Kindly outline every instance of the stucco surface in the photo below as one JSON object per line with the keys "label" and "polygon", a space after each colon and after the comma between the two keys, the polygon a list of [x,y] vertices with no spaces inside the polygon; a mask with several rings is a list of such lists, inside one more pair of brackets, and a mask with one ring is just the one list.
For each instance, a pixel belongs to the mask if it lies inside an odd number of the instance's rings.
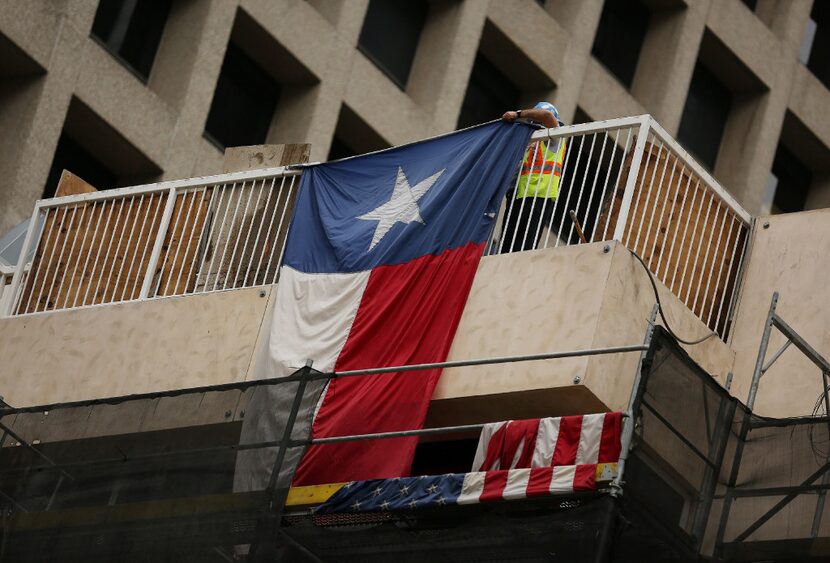
{"label": "stucco surface", "polygon": [[187,297],[169,298],[24,316],[0,320],[0,356],[3,360],[0,387],[6,401],[15,406],[23,406],[182,388],[243,380],[249,368],[268,299],[260,296],[260,289],[247,289]]}
{"label": "stucco surface", "polygon": [[[830,357],[830,325],[827,321],[827,307],[830,302],[830,286],[826,274],[830,265],[830,209],[759,218],[752,242],[736,317],[732,345],[736,352],[733,392],[740,400],[746,400],[768,309],[773,292],[780,291],[777,313],[816,349],[826,357]],[[778,417],[808,415],[822,390],[820,371],[792,345],[762,378],[755,405],[755,412],[761,415]],[[767,359],[771,358],[784,342],[784,338],[773,329]]]}

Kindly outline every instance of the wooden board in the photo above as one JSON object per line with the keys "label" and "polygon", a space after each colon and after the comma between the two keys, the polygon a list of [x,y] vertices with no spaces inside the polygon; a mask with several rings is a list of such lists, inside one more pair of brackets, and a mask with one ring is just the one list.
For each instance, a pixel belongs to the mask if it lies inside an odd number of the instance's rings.
{"label": "wooden board", "polygon": [[[712,329],[722,331],[725,326],[728,303],[732,295],[742,246],[748,230],[706,185],[674,155],[647,142],[637,180],[623,240],[625,246],[640,255],[654,274],[700,318]],[[632,153],[627,156],[615,198],[605,203],[599,219],[599,225],[609,224],[608,232],[613,232],[618,220],[624,194],[624,186],[630,170]]]}

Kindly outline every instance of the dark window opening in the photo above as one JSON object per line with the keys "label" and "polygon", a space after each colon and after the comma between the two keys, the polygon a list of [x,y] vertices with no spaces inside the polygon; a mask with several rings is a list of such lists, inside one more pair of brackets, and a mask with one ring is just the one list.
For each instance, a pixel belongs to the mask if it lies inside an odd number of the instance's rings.
{"label": "dark window opening", "polygon": [[506,111],[518,108],[520,97],[519,88],[514,85],[507,76],[479,52],[476,57],[460,112],[457,127],[462,128],[499,118]]}
{"label": "dark window opening", "polygon": [[757,7],[757,0],[741,0],[751,11],[755,12],[755,11]]}
{"label": "dark window opening", "polygon": [[716,76],[698,61],[693,74],[678,133],[678,139],[705,165],[714,170],[721,141],[732,103],[732,95],[729,89],[718,80]]}
{"label": "dark window opening", "polygon": [[101,0],[98,6],[92,28],[92,35],[100,40],[106,48],[144,80],[149,76],[171,6],[171,0],[157,0],[141,2],[137,0]]}
{"label": "dark window opening", "polygon": [[65,169],[73,173],[100,190],[113,188],[117,186],[117,175],[104,164],[64,132],[60,136],[43,193],[43,198],[49,198],[54,196],[63,170]]}
{"label": "dark window opening", "polygon": [[358,43],[359,49],[402,89],[406,87],[410,71],[416,52],[420,35],[427,17],[429,5],[426,0],[371,0],[368,9]]}
{"label": "dark window opening", "polygon": [[217,83],[205,128],[205,132],[209,139],[222,147],[264,144],[280,94],[280,87],[273,78],[235,44],[231,42],[228,46]]}
{"label": "dark window opening", "polygon": [[359,153],[350,147],[342,138],[335,134],[332,141],[328,157],[329,161],[345,158],[357,155]]}
{"label": "dark window opening", "polygon": [[468,439],[428,442],[420,442],[416,448],[411,474],[415,476],[422,475],[439,475],[449,473],[465,473],[471,471],[479,438]]}
{"label": "dark window opening", "polygon": [[814,2],[810,18],[815,23],[815,30],[811,49],[807,65],[808,69],[827,87],[830,88],[830,3],[818,0]]}
{"label": "dark window opening", "polygon": [[593,56],[601,63],[628,88],[632,84],[641,50],[649,24],[650,13],[647,7],[639,0],[624,2],[616,0],[605,0],[592,50]]}
{"label": "dark window opening", "polygon": [[776,180],[775,194],[772,207],[772,214],[796,212],[804,210],[812,180],[812,175],[809,169],[797,159],[796,155],[780,144],[777,149],[772,168],[772,174]]}

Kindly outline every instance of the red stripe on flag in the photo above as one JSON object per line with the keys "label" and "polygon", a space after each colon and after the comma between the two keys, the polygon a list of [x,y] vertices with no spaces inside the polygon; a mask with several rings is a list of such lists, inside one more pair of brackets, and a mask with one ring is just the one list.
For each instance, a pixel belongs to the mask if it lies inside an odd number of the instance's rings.
{"label": "red stripe on flag", "polygon": [[585,464],[583,465],[577,465],[576,467],[573,486],[575,492],[584,491],[591,491],[596,490],[596,464]]}
{"label": "red stripe on flag", "polygon": [[497,471],[489,471],[485,473],[485,481],[482,492],[479,498],[479,502],[497,501],[503,499],[503,492],[506,485],[508,474],[508,470],[499,470]]}
{"label": "red stripe on flag", "polygon": [[609,463],[618,461],[621,453],[621,412],[605,413],[598,458],[598,463]]}
{"label": "red stripe on flag", "polygon": [[[335,364],[335,371],[445,361],[483,251],[483,244],[471,243],[435,256],[424,256],[401,265],[377,267],[372,271],[348,338]],[[411,372],[332,379],[312,427],[313,437],[326,437],[421,428],[441,369]],[[408,476],[418,437],[314,445],[307,450],[295,474],[294,485],[302,485]]]}
{"label": "red stripe on flag", "polygon": [[546,496],[550,494],[550,485],[552,477],[553,469],[552,467],[534,467],[536,468],[531,468],[530,475],[526,491],[526,497],[539,496]]}
{"label": "red stripe on flag", "polygon": [[582,416],[566,416],[561,418],[559,433],[552,459],[552,466],[569,465],[574,465],[579,444],[582,424]]}

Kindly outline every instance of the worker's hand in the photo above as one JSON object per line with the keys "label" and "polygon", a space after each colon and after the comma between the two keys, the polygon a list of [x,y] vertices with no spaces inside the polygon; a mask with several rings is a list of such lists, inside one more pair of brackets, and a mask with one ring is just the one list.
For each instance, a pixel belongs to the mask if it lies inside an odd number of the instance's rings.
{"label": "worker's hand", "polygon": [[513,121],[518,118],[518,113],[515,111],[508,111],[503,114],[502,119],[502,120],[507,121]]}

